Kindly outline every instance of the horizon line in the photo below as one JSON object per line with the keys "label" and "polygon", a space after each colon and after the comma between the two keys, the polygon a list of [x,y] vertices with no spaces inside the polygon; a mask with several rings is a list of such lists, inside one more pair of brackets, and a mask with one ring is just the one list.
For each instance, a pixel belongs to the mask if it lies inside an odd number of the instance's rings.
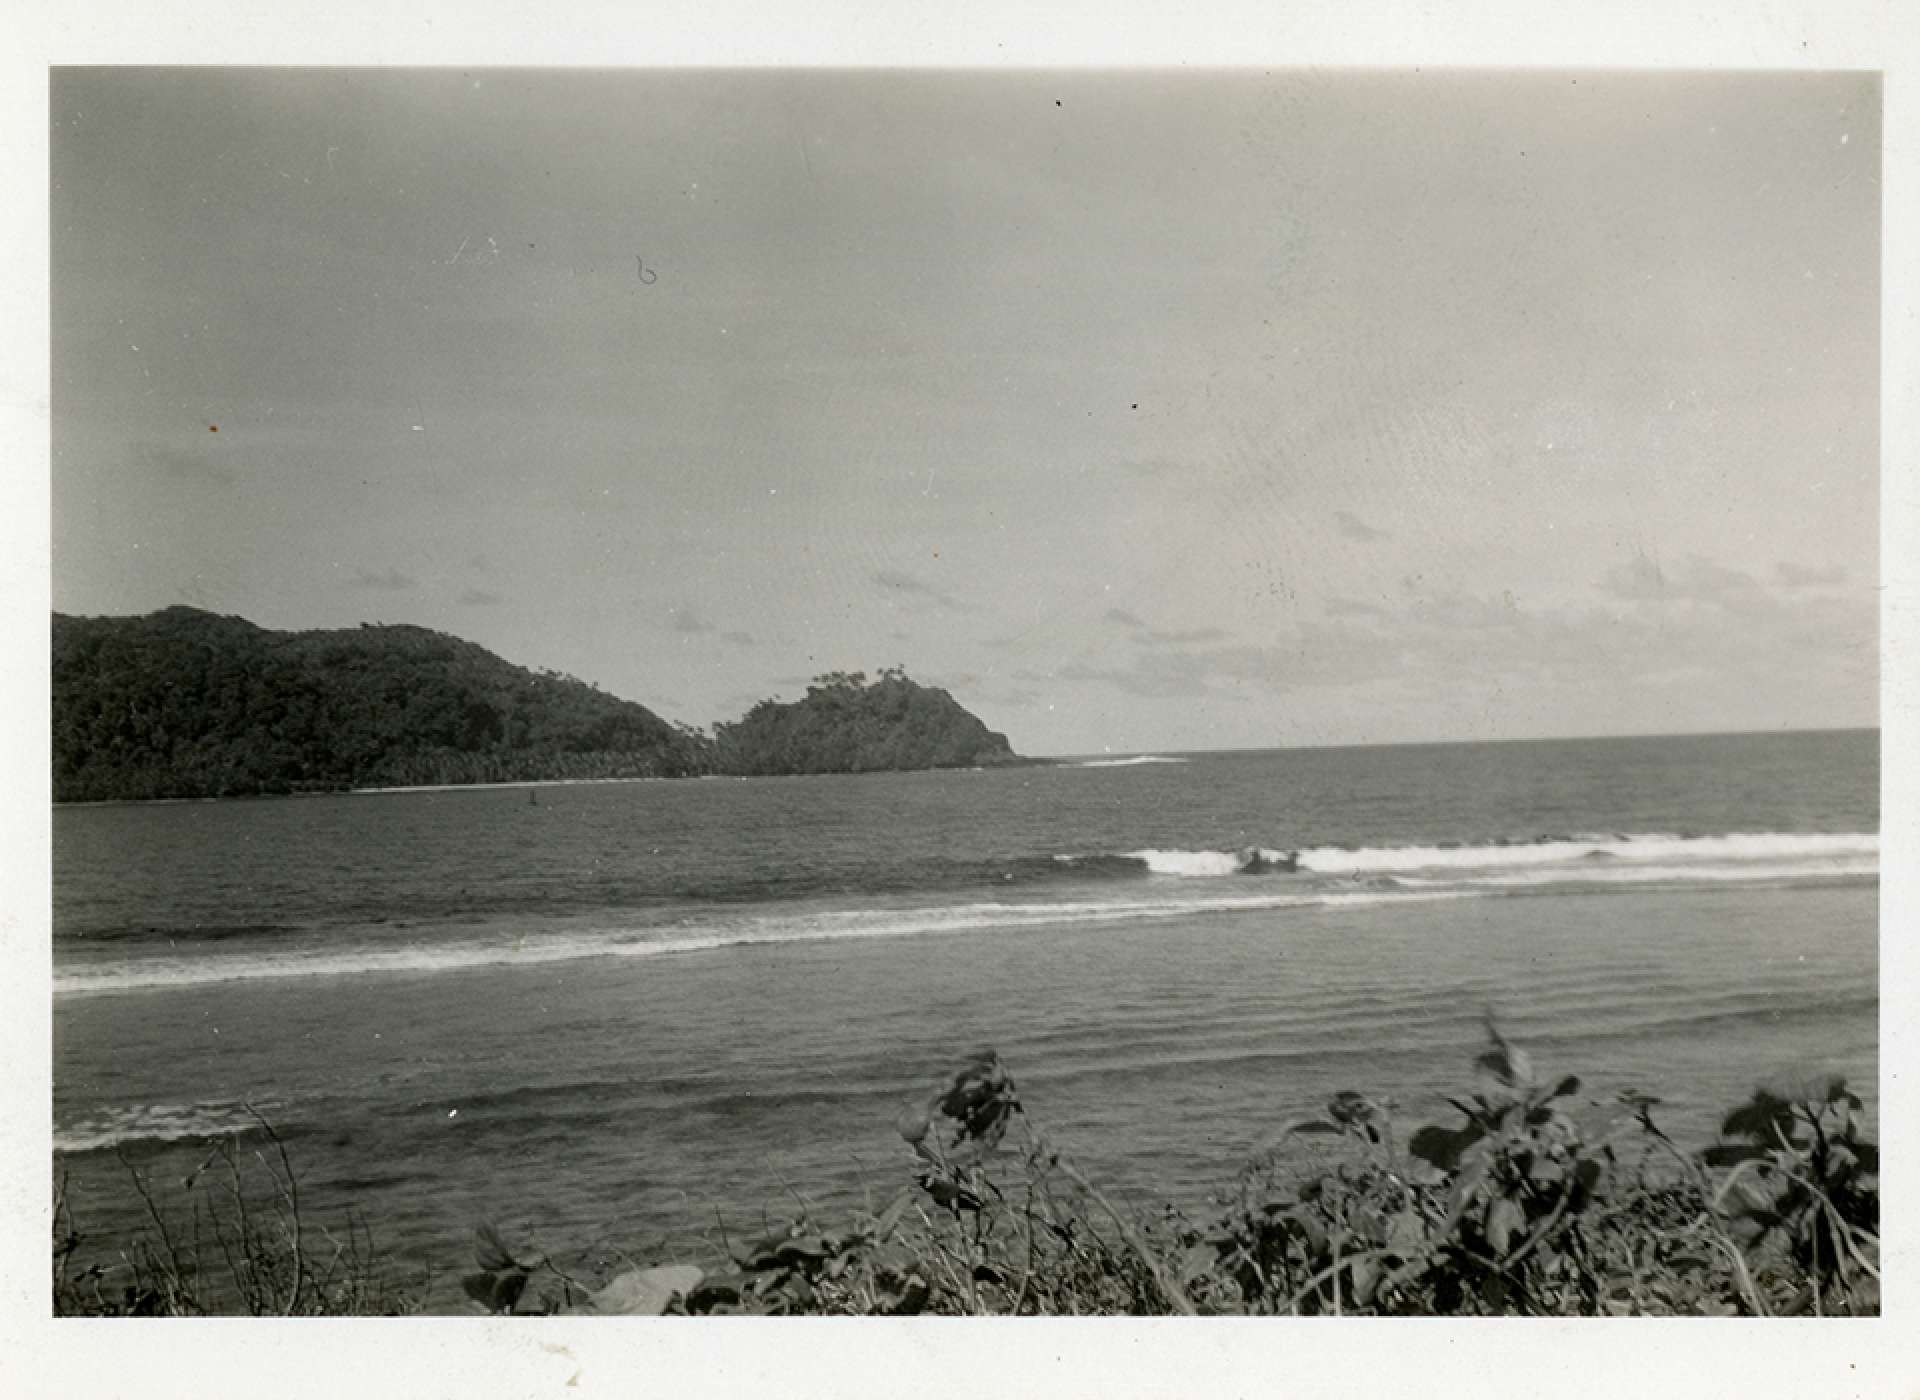
{"label": "horizon line", "polygon": [[1049,760],[1126,758],[1159,756],[1172,757],[1341,749],[1457,746],[1473,744],[1510,744],[1584,742],[1625,739],[1780,737],[1795,735],[1881,733],[1881,724],[1868,725],[1794,726],[1766,729],[1651,731],[1470,738],[1284,743],[1255,746],[1239,745],[1182,749],[1158,748],[1135,750],[1094,750],[1066,753],[1036,753],[1023,756]]}

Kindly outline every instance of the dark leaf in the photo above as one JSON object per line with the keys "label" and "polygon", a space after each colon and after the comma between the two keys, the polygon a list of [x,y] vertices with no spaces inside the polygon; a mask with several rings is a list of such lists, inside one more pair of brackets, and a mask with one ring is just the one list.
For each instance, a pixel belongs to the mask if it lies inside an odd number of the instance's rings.
{"label": "dark leaf", "polygon": [[1490,1024],[1488,1030],[1490,1042],[1489,1048],[1476,1058],[1475,1066],[1509,1089],[1531,1085],[1533,1078],[1531,1062],[1526,1053],[1509,1044]]}
{"label": "dark leaf", "polygon": [[915,1275],[894,1288],[890,1288],[884,1311],[889,1315],[900,1316],[917,1315],[923,1310],[930,1296],[930,1284]]}
{"label": "dark leaf", "polygon": [[1444,1171],[1451,1172],[1457,1169],[1463,1154],[1484,1136],[1484,1130],[1476,1123],[1456,1130],[1435,1126],[1424,1127],[1415,1132],[1408,1144],[1408,1152]]}
{"label": "dark leaf", "polygon": [[1382,1281],[1379,1291],[1386,1292],[1398,1286],[1418,1280],[1432,1268],[1432,1261],[1430,1257],[1423,1255],[1416,1258],[1412,1258],[1397,1268]]}
{"label": "dark leaf", "polygon": [[991,1048],[982,1048],[956,1077],[951,1087],[937,1100],[937,1109],[953,1126],[953,1146],[975,1156],[991,1150],[1000,1141],[1013,1114],[1019,1111],[1019,1101],[1011,1078]]}
{"label": "dark leaf", "polygon": [[975,1193],[945,1178],[928,1176],[921,1183],[937,1203],[948,1209],[978,1211],[983,1203]]}
{"label": "dark leaf", "polygon": [[483,1271],[463,1277],[462,1285],[465,1292],[493,1313],[505,1313],[511,1311],[524,1292],[530,1277],[527,1272],[516,1269],[504,1272]]}
{"label": "dark leaf", "polygon": [[1791,1138],[1794,1120],[1791,1104],[1765,1090],[1756,1090],[1748,1102],[1731,1111],[1722,1122],[1721,1131],[1724,1136],[1740,1137],[1769,1146],[1776,1144],[1775,1130]]}
{"label": "dark leaf", "polygon": [[1323,1120],[1304,1120],[1289,1124],[1282,1131],[1282,1135],[1338,1134],[1344,1131],[1339,1124]]}
{"label": "dark leaf", "polygon": [[773,1267],[809,1274],[815,1273],[829,1256],[830,1250],[826,1242],[817,1235],[782,1241],[772,1252]]}
{"label": "dark leaf", "polygon": [[1336,1122],[1347,1126],[1369,1122],[1378,1115],[1378,1107],[1368,1097],[1351,1090],[1342,1090],[1330,1098],[1327,1105],[1328,1115]]}
{"label": "dark leaf", "polygon": [[1701,1159],[1707,1166],[1724,1167],[1736,1165],[1741,1162],[1764,1159],[1771,1155],[1769,1150],[1760,1146],[1737,1144],[1717,1144],[1703,1150],[1700,1154]]}
{"label": "dark leaf", "polygon": [[705,1279],[685,1296],[684,1305],[689,1313],[708,1313],[720,1308],[729,1308],[739,1305],[742,1300],[742,1289],[740,1280],[732,1278],[722,1279]]}
{"label": "dark leaf", "polygon": [[1577,1075],[1567,1075],[1557,1082],[1551,1091],[1549,1097],[1554,1098],[1569,1096],[1578,1092],[1581,1086],[1581,1082]]}

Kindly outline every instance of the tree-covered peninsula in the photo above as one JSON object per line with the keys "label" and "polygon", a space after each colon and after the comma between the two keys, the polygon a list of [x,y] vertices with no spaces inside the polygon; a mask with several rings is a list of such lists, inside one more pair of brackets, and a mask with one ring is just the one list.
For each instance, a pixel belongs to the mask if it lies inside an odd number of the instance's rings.
{"label": "tree-covered peninsula", "polygon": [[143,617],[52,617],[52,780],[56,802],[219,797],[417,785],[731,774],[846,772],[1018,762],[1007,744],[943,692],[920,686],[898,673],[823,676],[800,702],[765,702],[712,738],[567,675],[515,666],[472,642],[419,627],[381,624],[331,631],[276,632],[238,618],[174,606]]}
{"label": "tree-covered peninsula", "polygon": [[990,730],[943,690],[918,685],[897,669],[887,669],[870,681],[863,673],[836,672],[814,678],[803,699],[788,703],[764,699],[737,722],[716,726],[716,759],[719,770],[731,774],[797,774],[991,766],[1019,762],[1004,735]]}

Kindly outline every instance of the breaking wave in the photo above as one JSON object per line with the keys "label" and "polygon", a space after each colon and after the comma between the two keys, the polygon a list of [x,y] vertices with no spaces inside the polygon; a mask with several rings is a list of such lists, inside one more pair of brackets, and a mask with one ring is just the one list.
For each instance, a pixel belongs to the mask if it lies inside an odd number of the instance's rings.
{"label": "breaking wave", "polygon": [[1089,871],[1123,862],[1151,874],[1199,878],[1254,874],[1426,876],[1420,883],[1452,878],[1482,881],[1512,870],[1545,872],[1527,882],[1642,879],[1690,871],[1685,877],[1741,879],[1877,874],[1880,837],[1874,833],[1755,833],[1697,837],[1618,833],[1588,836],[1545,836],[1528,840],[1473,844],[1391,847],[1310,846],[1295,850],[1144,849],[1120,853],[1059,856],[1058,860]]}
{"label": "breaking wave", "polygon": [[53,1130],[53,1147],[57,1152],[82,1153],[119,1147],[138,1142],[170,1142],[225,1138],[258,1129],[258,1121],[239,1103],[179,1105],[175,1104],[143,1105],[111,1110]]}
{"label": "breaking wave", "polygon": [[1372,848],[1321,847],[1299,851],[1301,868],[1321,873],[1386,872],[1443,869],[1491,869],[1611,860],[1644,864],[1718,861],[1773,866],[1788,874],[1811,863],[1834,862],[1878,868],[1879,838],[1878,833],[1746,833],[1693,837],[1660,833],[1545,837],[1509,843]]}
{"label": "breaking wave", "polygon": [[[1878,875],[1879,837],[1873,833],[1755,833],[1700,837],[1617,833],[1463,845],[1218,850],[1173,848],[1029,857],[991,877],[1006,895],[984,899],[926,889],[907,896],[780,900],[739,907],[557,918],[500,914],[479,925],[410,934],[402,945],[391,928],[338,929],[339,941],[319,946],[236,936],[122,960],[79,961],[55,972],[55,993],[72,997],[315,976],[422,975],[501,966],[529,966],[601,957],[644,957],[821,940],[897,937],[1188,918],[1262,910],[1359,908],[1425,901],[1647,888],[1872,879]],[[197,1110],[153,1109],[145,1121],[87,1131],[186,1136],[212,1131]],[[1039,884],[1003,884],[1046,873]]]}
{"label": "breaking wave", "polygon": [[1230,897],[1193,895],[1158,898],[981,902],[889,910],[837,909],[808,914],[768,915],[693,928],[616,926],[521,936],[465,939],[400,948],[362,947],[300,953],[245,955],[187,960],[148,958],[121,964],[76,968],[55,974],[56,995],[71,997],[204,986],[221,983],[326,976],[441,973],[501,966],[532,966],[598,957],[647,957],[730,948],[856,938],[880,938],[1178,918],[1196,915],[1319,906],[1337,908],[1475,897],[1471,891],[1330,888],[1282,890]]}

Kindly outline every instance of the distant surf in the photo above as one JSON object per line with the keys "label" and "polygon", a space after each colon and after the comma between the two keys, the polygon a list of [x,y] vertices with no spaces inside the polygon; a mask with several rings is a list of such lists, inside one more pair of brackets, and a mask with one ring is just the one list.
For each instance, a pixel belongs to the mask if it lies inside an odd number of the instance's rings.
{"label": "distant surf", "polygon": [[1164,764],[1183,764],[1190,761],[1184,758],[1150,754],[1124,758],[1087,760],[1071,764],[1066,766],[1080,768],[1114,768]]}
{"label": "distant surf", "polygon": [[259,1128],[259,1123],[245,1105],[229,1103],[141,1105],[115,1109],[54,1130],[53,1145],[58,1152],[80,1153],[120,1147],[135,1142],[165,1142],[225,1138]]}
{"label": "distant surf", "polygon": [[[598,957],[646,957],[818,940],[901,937],[1169,919],[1317,907],[1338,909],[1423,901],[1649,888],[1857,881],[1877,877],[1879,837],[1872,833],[1752,833],[1705,837],[1613,834],[1459,846],[1214,850],[1153,849],[1052,857],[1044,862],[1058,872],[1051,893],[1016,899],[772,903],[745,910],[690,915],[501,920],[399,947],[375,929],[339,930],[340,943],[289,950],[238,948],[241,938],[221,941],[222,952],[183,956],[156,955],[63,968],[55,976],[56,995],[70,997],[314,976],[422,975],[491,967],[536,965]],[[1268,876],[1257,883],[1223,877]]]}
{"label": "distant surf", "polygon": [[54,990],[62,998],[321,976],[418,975],[510,966],[532,966],[599,957],[645,957],[835,939],[882,938],[1178,918],[1185,916],[1321,906],[1334,908],[1473,897],[1472,891],[1329,888],[1237,896],[1195,895],[1150,899],[1093,899],[1081,901],[983,902],[893,910],[837,909],[797,915],[774,915],[713,924],[705,928],[625,926],[547,931],[532,939],[523,935],[469,937],[404,948],[360,947],[286,954],[248,954],[192,959],[151,958],[56,973]]}
{"label": "distant surf", "polygon": [[[1550,835],[1493,843],[1366,847],[1326,846],[1284,850],[1254,846],[1237,850],[1191,849],[1142,849],[1124,852],[1058,855],[1056,861],[1094,873],[1103,869],[1192,878],[1278,873],[1336,876],[1368,875],[1409,876],[1445,872],[1453,880],[1482,880],[1517,867],[1544,870],[1543,879],[1644,879],[1669,871],[1726,872],[1721,878],[1788,878],[1803,876],[1877,874],[1880,837],[1875,833],[1747,833],[1694,837],[1662,833],[1582,835]],[[1619,870],[1599,869],[1618,862]]]}

